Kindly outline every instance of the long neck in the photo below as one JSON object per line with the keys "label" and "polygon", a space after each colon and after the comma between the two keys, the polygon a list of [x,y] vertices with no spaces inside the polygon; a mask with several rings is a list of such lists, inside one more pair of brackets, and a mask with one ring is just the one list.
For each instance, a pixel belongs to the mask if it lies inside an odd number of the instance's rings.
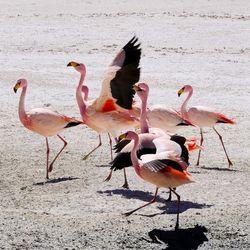
{"label": "long neck", "polygon": [[139,144],[139,137],[137,136],[132,140],[134,140],[134,144],[133,148],[131,152],[131,160],[136,173],[140,176],[140,167],[139,162],[137,156],[137,152]]}
{"label": "long neck", "polygon": [[23,86],[19,102],[19,117],[22,123],[25,124],[27,123],[27,118],[28,120],[27,115],[25,109],[25,103],[24,105],[25,99],[27,86]]}
{"label": "long neck", "polygon": [[142,104],[141,108],[140,121],[141,133],[149,133],[149,126],[147,118],[147,97],[143,98],[142,99]]}
{"label": "long neck", "polygon": [[185,119],[188,119],[187,110],[187,104],[193,93],[193,89],[191,88],[189,88],[188,91],[189,92],[188,95],[186,99],[183,103],[181,107],[181,113]]}
{"label": "long neck", "polygon": [[78,105],[83,121],[87,120],[86,119],[86,103],[85,101],[86,97],[83,99],[82,92],[83,91],[85,95],[87,94],[84,92],[86,89],[87,88],[83,88],[83,82],[85,77],[85,73],[81,73],[81,75],[78,86],[76,92],[76,97]]}

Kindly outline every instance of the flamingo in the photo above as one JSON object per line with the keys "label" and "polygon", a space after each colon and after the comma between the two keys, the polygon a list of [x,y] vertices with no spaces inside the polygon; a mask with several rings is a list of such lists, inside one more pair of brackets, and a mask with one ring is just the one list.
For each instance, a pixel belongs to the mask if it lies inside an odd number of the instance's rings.
{"label": "flamingo", "polygon": [[[37,108],[33,109],[28,112],[25,111],[25,99],[27,87],[27,79],[19,79],[14,87],[15,94],[19,88],[22,88],[19,104],[19,118],[24,127],[45,137],[46,145],[46,153],[47,157],[46,158],[46,179],[49,179],[49,172],[51,172],[53,168],[53,164],[54,164],[56,160],[65,148],[67,145],[67,141],[62,137],[58,134],[66,128],[72,127],[83,123],[75,119],[58,113],[49,109],[43,108]],[[56,135],[58,138],[63,141],[64,144],[60,151],[57,154],[49,165],[49,156],[50,150],[48,141],[48,137]]]}
{"label": "flamingo", "polygon": [[186,184],[193,182],[190,174],[186,170],[187,165],[176,155],[175,151],[167,150],[164,149],[169,148],[169,141],[162,137],[157,138],[153,140],[153,142],[157,149],[156,154],[146,154],[141,156],[141,161],[137,156],[137,151],[139,148],[139,135],[132,131],[128,131],[123,137],[129,140],[133,140],[134,145],[131,154],[131,160],[136,173],[140,177],[146,181],[155,185],[156,185],[156,189],[155,194],[152,200],[145,204],[129,212],[126,212],[124,215],[128,216],[142,208],[148,206],[156,201],[157,194],[160,187],[164,187],[168,188],[176,195],[178,208],[177,211],[177,217],[175,229],[179,229],[180,196],[180,195],[176,193],[175,188],[181,185]]}
{"label": "flamingo", "polygon": [[[100,133],[107,133],[115,137],[122,131],[137,127],[139,123],[138,119],[130,114],[128,110],[133,108],[132,107],[133,96],[135,93],[132,87],[139,80],[140,72],[139,64],[141,53],[140,44],[136,44],[138,40],[137,38],[133,37],[122,49],[116,56],[109,67],[102,85],[102,89],[99,97],[90,103],[87,103],[86,95],[87,95],[88,88],[83,88],[86,72],[86,68],[84,64],[75,62],[69,62],[67,66],[71,66],[80,73],[81,77],[76,92],[76,97],[79,109],[84,123],[89,127],[96,131],[99,135],[99,142],[97,146],[86,155],[83,158],[84,160],[98,148],[102,145],[101,137]],[[111,148],[112,148],[112,142],[109,136]],[[84,100],[82,96],[82,91],[84,94]]]}
{"label": "flamingo", "polygon": [[[202,146],[203,142],[203,133],[202,128],[205,127],[212,127],[213,129],[219,137],[220,140],[228,162],[229,168],[233,165],[233,164],[229,158],[226,149],[224,145],[223,139],[220,133],[216,130],[214,126],[218,123],[236,124],[235,123],[235,122],[224,115],[213,110],[207,107],[201,106],[194,106],[187,109],[187,104],[193,93],[193,89],[192,86],[188,85],[184,85],[178,92],[178,96],[179,96],[183,93],[188,93],[188,95],[181,107],[181,113],[184,119],[189,119],[192,123],[200,128],[200,133],[201,137],[200,142],[200,146]],[[198,157],[196,165],[198,166],[200,162],[201,149],[200,148],[198,155]]]}
{"label": "flamingo", "polygon": [[[156,154],[156,148],[153,140],[159,137],[164,137],[165,140],[171,140],[168,145],[172,148],[175,144],[179,149],[177,150],[180,156],[184,159],[187,164],[189,164],[188,159],[189,161],[189,154],[185,144],[186,143],[186,138],[176,135],[171,136],[167,134],[164,130],[157,128],[149,128],[147,117],[147,102],[149,90],[149,86],[145,83],[138,83],[140,84],[134,85],[134,89],[137,93],[141,100],[140,128],[140,132],[139,137],[140,146],[137,152],[137,157],[139,158],[145,154]],[[132,148],[134,144],[130,141],[126,141],[122,140],[115,147],[116,153],[118,153],[114,159],[111,163],[111,170],[108,176],[104,181],[109,181],[112,176],[112,171],[119,169],[119,170],[124,169],[127,167],[132,166],[131,157],[130,158]],[[194,141],[191,141],[193,149],[195,148]],[[125,175],[125,183],[128,187],[127,179]]]}

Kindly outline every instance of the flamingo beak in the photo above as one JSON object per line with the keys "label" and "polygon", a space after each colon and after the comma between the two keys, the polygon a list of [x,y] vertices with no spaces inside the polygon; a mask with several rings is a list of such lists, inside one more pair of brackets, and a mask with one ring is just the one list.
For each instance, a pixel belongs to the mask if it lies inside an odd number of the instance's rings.
{"label": "flamingo beak", "polygon": [[178,97],[180,97],[180,96],[184,91],[185,88],[184,87],[182,88],[178,91]]}
{"label": "flamingo beak", "polygon": [[68,63],[67,66],[67,67],[71,66],[75,68],[75,67],[79,66],[79,63],[77,63],[73,61],[72,61]]}
{"label": "flamingo beak", "polygon": [[13,89],[15,93],[16,93],[19,88],[20,88],[20,84],[21,83],[17,82],[14,87]]}
{"label": "flamingo beak", "polygon": [[133,90],[136,92],[141,91],[140,87],[139,86],[135,84],[134,86],[133,84]]}
{"label": "flamingo beak", "polygon": [[125,134],[121,134],[118,138],[119,143],[121,140],[126,139],[127,133],[123,133]]}

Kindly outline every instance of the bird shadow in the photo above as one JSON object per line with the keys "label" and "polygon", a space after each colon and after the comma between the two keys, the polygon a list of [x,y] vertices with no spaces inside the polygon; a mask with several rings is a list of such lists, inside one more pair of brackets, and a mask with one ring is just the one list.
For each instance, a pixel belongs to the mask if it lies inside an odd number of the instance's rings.
{"label": "bird shadow", "polygon": [[79,179],[78,177],[74,177],[68,176],[70,177],[61,177],[53,179],[50,179],[45,181],[34,183],[32,184],[35,186],[40,186],[48,184],[54,184],[66,181],[70,181],[74,180]]}
{"label": "bird shadow", "polygon": [[[153,199],[154,195],[153,196],[150,192],[146,192],[137,190],[116,189],[114,190],[96,191],[100,194],[106,194],[109,196],[116,194],[114,195],[120,195],[125,198],[128,199],[134,199],[141,200],[145,202],[147,202]],[[164,206],[160,206],[159,209],[164,211],[162,212],[149,215],[145,215],[141,214],[140,215],[148,217],[154,217],[154,216],[167,213],[168,214],[172,214],[177,213],[177,202],[176,200],[172,201],[168,201],[165,199],[161,197],[157,196],[156,202],[164,204]],[[181,199],[180,208],[180,213],[181,213],[189,209],[199,209],[208,208],[214,205],[201,204],[188,201],[182,201]]]}
{"label": "bird shadow", "polygon": [[199,249],[197,248],[206,241],[208,241],[208,239],[205,234],[208,231],[206,227],[198,225],[197,225],[193,228],[189,228],[174,230],[168,230],[154,229],[149,232],[148,233],[149,238],[150,236],[151,241],[144,239],[148,242],[158,244],[163,244],[163,243],[167,244],[166,248],[163,248],[163,250],[167,249],[172,250],[174,249],[179,250]]}
{"label": "bird shadow", "polygon": [[210,170],[223,171],[227,172],[225,171],[230,172],[239,172],[239,170],[238,170],[227,168],[212,167],[208,167],[202,166],[200,167],[201,169]]}
{"label": "bird shadow", "polygon": [[112,166],[108,164],[104,165],[106,164],[99,164],[101,165],[96,164],[95,167],[102,168],[110,168]]}

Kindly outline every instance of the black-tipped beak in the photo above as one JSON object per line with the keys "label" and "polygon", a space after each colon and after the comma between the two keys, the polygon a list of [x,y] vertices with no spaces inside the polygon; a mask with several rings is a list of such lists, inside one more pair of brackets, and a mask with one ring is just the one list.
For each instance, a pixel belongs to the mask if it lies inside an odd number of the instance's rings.
{"label": "black-tipped beak", "polygon": [[17,89],[14,87],[13,89],[16,94],[17,90]]}
{"label": "black-tipped beak", "polygon": [[72,66],[70,62],[69,64],[68,62],[67,67]]}

